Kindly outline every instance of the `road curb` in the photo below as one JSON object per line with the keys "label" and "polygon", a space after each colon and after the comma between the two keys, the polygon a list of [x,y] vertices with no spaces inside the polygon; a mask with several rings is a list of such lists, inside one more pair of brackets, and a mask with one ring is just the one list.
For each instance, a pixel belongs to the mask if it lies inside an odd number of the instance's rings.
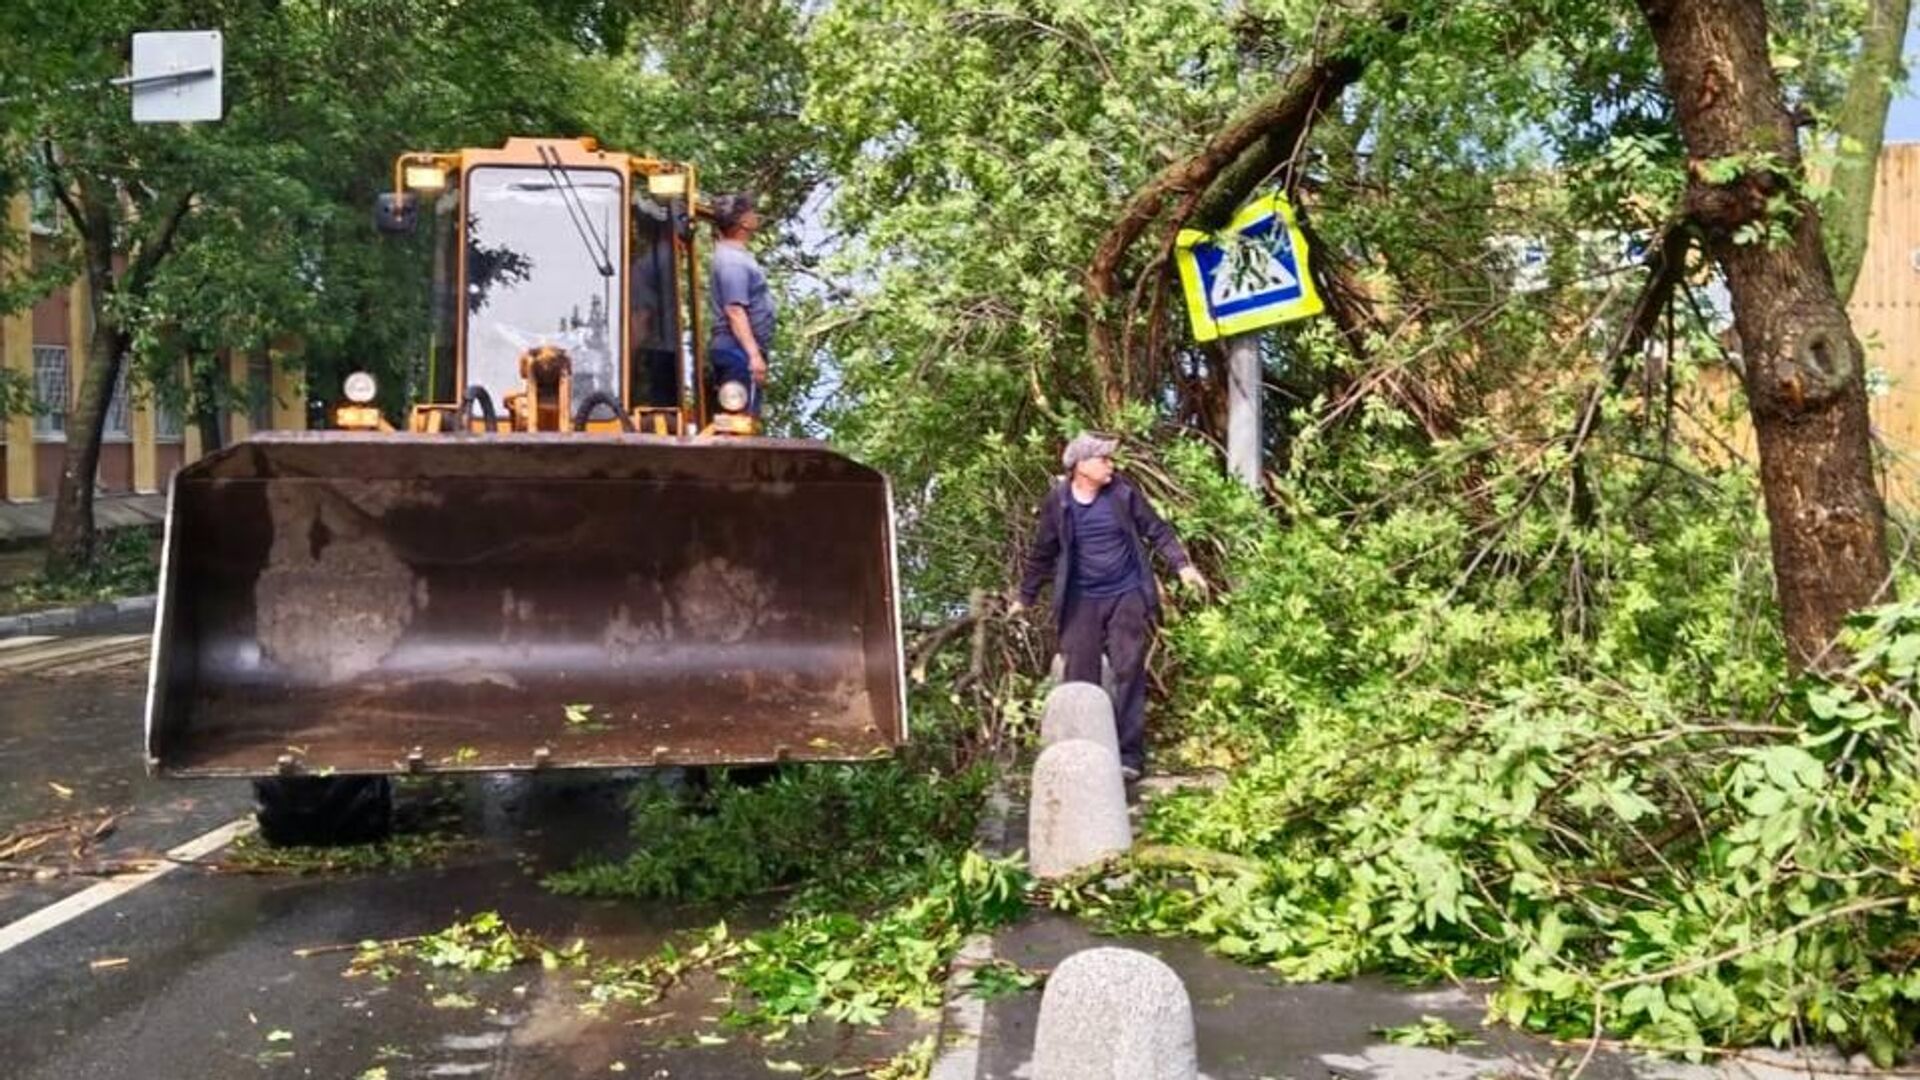
{"label": "road curb", "polygon": [[[989,1019],[985,1001],[969,993],[964,985],[973,972],[992,963],[994,956],[993,934],[975,934],[965,941],[951,963],[943,994],[943,1002],[936,1038],[936,1055],[929,1072],[929,1080],[977,1080],[980,1048],[986,1041]],[[1011,789],[1013,774],[1010,766],[1004,768],[988,793],[975,837],[977,846],[990,858],[1001,858],[1011,853],[1008,840],[1013,804]]]}
{"label": "road curb", "polygon": [[0,639],[27,635],[90,630],[115,622],[131,614],[151,614],[157,605],[157,595],[144,595],[71,607],[59,608],[0,617]]}

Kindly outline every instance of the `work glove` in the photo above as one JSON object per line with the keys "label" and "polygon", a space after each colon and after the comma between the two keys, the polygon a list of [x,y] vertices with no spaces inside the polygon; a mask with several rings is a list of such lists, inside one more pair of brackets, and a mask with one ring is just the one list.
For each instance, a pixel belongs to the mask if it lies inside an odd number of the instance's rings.
{"label": "work glove", "polygon": [[1195,566],[1189,565],[1179,569],[1178,575],[1181,582],[1190,588],[1203,595],[1210,593],[1210,586],[1204,575]]}

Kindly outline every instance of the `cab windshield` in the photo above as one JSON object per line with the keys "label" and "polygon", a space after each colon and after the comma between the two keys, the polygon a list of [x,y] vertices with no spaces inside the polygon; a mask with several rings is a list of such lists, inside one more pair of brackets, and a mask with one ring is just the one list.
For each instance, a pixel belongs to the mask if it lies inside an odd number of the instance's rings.
{"label": "cab windshield", "polygon": [[618,359],[623,356],[620,301],[626,284],[622,250],[625,190],[621,175],[609,169],[528,166],[482,166],[471,171],[467,185],[465,258],[466,382],[484,387],[497,403],[523,385],[516,361],[525,350],[546,344],[564,349],[572,360],[572,409],[577,411],[593,392],[602,391],[623,402]]}

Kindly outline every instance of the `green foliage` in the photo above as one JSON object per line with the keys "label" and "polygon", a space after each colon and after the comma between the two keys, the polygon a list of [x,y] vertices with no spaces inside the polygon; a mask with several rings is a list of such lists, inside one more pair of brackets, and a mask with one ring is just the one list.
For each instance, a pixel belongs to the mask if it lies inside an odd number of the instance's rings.
{"label": "green foliage", "polygon": [[1377,1029],[1377,1033],[1396,1045],[1449,1049],[1463,1045],[1475,1045],[1479,1041],[1470,1037],[1467,1033],[1443,1018],[1423,1015],[1420,1020],[1414,1023]]}
{"label": "green foliage", "polygon": [[[1586,449],[1604,460],[1590,522],[1568,519],[1560,497],[1524,498],[1533,481],[1455,448],[1401,454],[1363,434],[1284,486],[1289,519],[1283,528],[1211,476],[1198,454],[1175,454],[1174,469],[1197,495],[1185,519],[1217,539],[1235,589],[1219,606],[1181,620],[1167,636],[1183,672],[1176,704],[1192,757],[1233,768],[1225,788],[1156,802],[1142,838],[1224,852],[1249,861],[1187,874],[1141,861],[1126,886],[1069,888],[1057,900],[1122,930],[1198,935],[1223,954],[1299,979],[1338,978],[1373,969],[1425,978],[1497,977],[1496,1017],[1572,1039],[1600,1026],[1648,1046],[1693,1054],[1717,1045],[1831,1040],[1885,1062],[1910,1043],[1920,1017],[1920,982],[1907,971],[1920,930],[1911,896],[1920,809],[1920,715],[1910,695],[1920,660],[1920,607],[1898,604],[1863,617],[1853,632],[1854,668],[1832,681],[1789,683],[1766,605],[1765,555],[1751,478],[1734,469],[1663,482],[1633,457],[1606,455],[1632,443],[1625,430]],[[1499,532],[1452,492],[1470,475],[1484,486]]]}
{"label": "green foliage", "polygon": [[535,936],[514,929],[498,912],[485,911],[433,933],[416,938],[360,942],[348,974],[369,974],[383,982],[398,976],[404,963],[460,972],[497,974],[537,959],[546,970],[580,966],[589,962],[584,940],[578,940],[563,948],[550,947]]}
{"label": "green foliage", "polygon": [[242,837],[227,848],[220,862],[224,868],[254,874],[285,874],[298,876],[402,871],[442,865],[455,856],[472,848],[475,844],[448,826],[455,823],[441,822],[434,827],[411,831],[400,831],[385,839],[366,843],[311,846],[274,846],[253,833]]}
{"label": "green foliage", "polygon": [[925,866],[912,882],[902,882],[897,899],[867,916],[844,910],[802,914],[744,938],[733,937],[724,923],[711,929],[685,950],[670,948],[639,963],[598,970],[590,980],[590,996],[601,1002],[652,1002],[688,970],[711,966],[725,976],[736,992],[725,1020],[742,1026],[785,1028],[818,1016],[853,1025],[874,1026],[900,1008],[929,1009],[938,1004],[947,966],[965,937],[1009,923],[1026,910],[1027,877],[1016,859],[993,861],[970,851]]}
{"label": "green foliage", "polygon": [[105,533],[92,563],[79,571],[51,574],[41,571],[25,579],[0,588],[0,613],[89,603],[152,593],[156,586],[158,569],[155,537],[150,529],[128,528]]}
{"label": "green foliage", "polygon": [[930,1075],[937,1049],[937,1038],[929,1035],[867,1074],[873,1080],[924,1080]]}
{"label": "green foliage", "polygon": [[510,929],[496,911],[481,913],[424,938],[411,948],[418,959],[432,967],[474,972],[502,972],[532,957],[532,948]]}
{"label": "green foliage", "polygon": [[988,1001],[1018,994],[1034,988],[1040,984],[1042,978],[1039,974],[1027,971],[1008,961],[998,960],[973,970],[966,983],[967,992],[973,996]]}
{"label": "green foliage", "polygon": [[738,786],[723,776],[697,797],[648,786],[635,794],[632,809],[636,851],[621,862],[584,865],[548,879],[549,888],[574,895],[721,901],[786,889],[782,917],[773,927],[738,937],[722,922],[688,945],[668,947],[641,962],[597,968],[588,981],[590,997],[598,1003],[652,1002],[689,970],[708,967],[724,975],[734,992],[729,1022],[778,1029],[819,1016],[849,1024],[874,1025],[896,1009],[936,1004],[946,967],[965,936],[1007,923],[1026,909],[1026,877],[1014,861],[991,862],[969,848],[988,770],[978,767],[951,777],[906,760],[851,765],[792,766],[757,786]]}
{"label": "green foliage", "polygon": [[564,895],[716,901],[736,899],[795,884],[799,906],[869,902],[898,895],[903,880],[918,881],[928,864],[952,859],[970,838],[987,773],[978,769],[955,776],[914,770],[895,761],[858,765],[810,765],[785,768],[762,785],[740,786],[719,771],[709,789],[697,794],[646,784],[633,795],[631,832],[637,849],[622,861],[590,863],[549,877],[547,886]]}

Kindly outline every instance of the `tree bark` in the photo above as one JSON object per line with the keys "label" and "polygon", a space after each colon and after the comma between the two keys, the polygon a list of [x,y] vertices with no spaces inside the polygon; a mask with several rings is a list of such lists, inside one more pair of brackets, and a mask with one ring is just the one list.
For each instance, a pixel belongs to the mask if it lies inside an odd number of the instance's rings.
{"label": "tree bark", "polygon": [[49,537],[46,570],[52,576],[81,569],[91,561],[94,537],[93,492],[108,402],[117,377],[120,358],[116,340],[113,301],[117,283],[114,271],[115,231],[110,189],[82,182],[72,197],[63,199],[80,239],[83,272],[87,275],[92,319],[89,341],[70,343],[69,356],[85,357],[80,374],[80,392],[67,418],[62,464]]}
{"label": "tree bark", "polygon": [[188,366],[191,389],[188,399],[191,406],[193,420],[200,434],[202,455],[222,449],[225,441],[222,426],[222,380],[214,368],[218,361],[216,356],[203,364],[190,360]]}
{"label": "tree bark", "polygon": [[[71,188],[59,182],[54,187],[78,234],[84,266],[90,284],[91,336],[86,345],[80,392],[68,419],[63,461],[49,536],[46,569],[49,574],[67,573],[86,566],[92,559],[95,529],[93,496],[102,438],[113,391],[131,345],[119,312],[119,296],[144,297],[160,262],[165,258],[193,204],[191,191],[148,204],[149,211],[166,207],[148,222],[145,236],[120,271],[116,267],[117,240],[116,213],[122,194],[117,186],[90,174],[77,174]],[[58,165],[52,147],[47,147],[47,160],[58,176]]]}
{"label": "tree bark", "polygon": [[[1764,0],[1637,0],[1657,46],[1666,84],[1691,160],[1687,208],[1728,280],[1743,360],[1742,373],[1757,439],[1775,574],[1789,659],[1796,668],[1832,668],[1843,659],[1830,645],[1848,614],[1891,594],[1883,501],[1875,487],[1861,347],[1852,330],[1826,256],[1819,214],[1800,189],[1802,171],[1795,127],[1770,64]],[[1709,166],[1733,158],[1746,162],[1731,181]],[[1739,236],[1741,228],[1758,229],[1761,237]]]}
{"label": "tree bark", "polygon": [[1833,217],[1826,247],[1833,264],[1837,292],[1843,302],[1850,299],[1866,250],[1878,162],[1884,142],[1885,124],[1894,86],[1902,74],[1902,47],[1911,9],[1911,0],[1869,0],[1860,53],[1836,119],[1835,132],[1841,143],[1839,160],[1833,173]]}

